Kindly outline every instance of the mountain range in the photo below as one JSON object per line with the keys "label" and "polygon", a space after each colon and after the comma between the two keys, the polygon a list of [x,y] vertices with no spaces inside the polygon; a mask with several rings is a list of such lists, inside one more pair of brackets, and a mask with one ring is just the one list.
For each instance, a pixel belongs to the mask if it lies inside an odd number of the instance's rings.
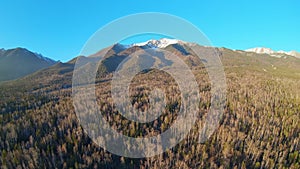
{"label": "mountain range", "polygon": [[[58,84],[65,87],[67,86],[71,86],[72,74],[77,59],[85,60],[83,66],[87,66],[96,59],[103,50],[89,56],[78,56],[69,61],[64,63],[54,61],[50,59],[22,48],[15,48],[17,49],[1,50],[1,54],[0,65],[4,65],[0,68],[1,79],[2,81],[20,78],[25,81],[30,81],[30,84],[34,85],[34,83],[52,83],[56,81],[66,81],[62,84]],[[270,50],[266,48],[254,50],[254,49],[243,51],[245,50],[233,50],[225,48],[217,48],[200,46],[202,51],[207,48],[218,52],[223,65],[225,69],[231,67],[244,67],[245,70],[249,70],[256,71],[278,76],[289,77],[298,77],[300,70],[300,59],[291,55],[284,53],[274,53]],[[186,42],[180,40],[170,39],[162,39],[160,40],[150,40],[146,42],[128,45],[118,44],[114,44],[106,49],[109,49],[104,57],[102,62],[99,66],[98,71],[102,78],[114,72],[122,61],[136,51],[141,51],[146,56],[150,54],[145,50],[148,49],[159,48],[177,55],[191,67],[203,64],[204,60],[200,60],[189,47],[198,44]],[[160,60],[162,64],[168,60]],[[23,65],[17,67],[14,65]]]}
{"label": "mountain range", "polygon": [[[53,68],[59,66],[54,64],[60,63],[49,58],[45,57],[40,54],[32,52],[24,48],[6,49],[0,49],[0,81],[12,80],[26,76],[31,74],[42,69],[48,68],[54,66]],[[156,48],[165,49],[185,55],[193,52],[188,50],[188,45],[195,45],[195,44],[175,39],[170,39],[164,38],[159,40],[150,40],[145,42],[130,44],[131,45],[116,44],[111,47],[111,50],[107,54],[106,58],[104,61],[104,69],[110,72],[115,69],[120,62],[131,53],[139,49]],[[258,47],[254,48],[248,49],[244,51],[240,50],[236,50],[236,52],[241,53],[241,52],[247,55],[247,53],[265,54],[269,56],[281,58],[281,57],[286,58],[292,56],[300,59],[300,53],[293,51],[288,52],[282,51],[275,51],[269,48]],[[76,57],[70,61],[64,64],[64,63],[59,64],[60,66],[74,64],[76,60]],[[97,56],[97,53],[96,53],[86,58],[91,58]],[[217,50],[221,50],[226,48],[216,48]],[[266,62],[263,59],[262,62]]]}
{"label": "mountain range", "polygon": [[6,50],[4,49],[0,49],[0,81],[4,81],[16,79],[30,74],[38,70],[45,68],[47,68],[53,65],[58,62],[43,56],[40,54],[32,52],[24,48],[16,48],[14,49],[10,49]]}
{"label": "mountain range", "polygon": [[278,51],[275,51],[269,48],[261,47],[256,47],[258,48],[253,48],[245,50],[245,51],[250,52],[254,52],[260,54],[268,54],[272,56],[279,57],[283,56],[281,55],[284,54],[296,57],[296,58],[300,58],[300,53],[296,51],[291,51],[287,52],[282,50]]}

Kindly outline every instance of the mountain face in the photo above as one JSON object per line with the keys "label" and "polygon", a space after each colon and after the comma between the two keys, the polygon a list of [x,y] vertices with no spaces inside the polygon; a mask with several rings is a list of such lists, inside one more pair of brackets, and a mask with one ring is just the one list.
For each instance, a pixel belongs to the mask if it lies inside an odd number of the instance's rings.
{"label": "mountain face", "polygon": [[269,48],[259,47],[255,48],[253,48],[245,50],[245,51],[250,52],[254,52],[260,54],[268,54],[275,57],[282,57],[282,53],[283,54],[296,57],[296,58],[300,58],[300,53],[299,53],[295,51],[291,51],[287,52],[282,50],[278,51],[275,51]]}
{"label": "mountain face", "polygon": [[[105,55],[99,69],[101,70],[101,73],[108,74],[114,72],[114,70],[116,70],[118,66],[124,59],[137,52],[141,55],[146,56],[150,54],[152,56],[151,51],[155,53],[154,55],[163,56],[163,55],[167,55],[165,51],[175,54],[188,62],[192,59],[190,58],[195,58],[195,57],[191,55],[192,51],[189,47],[193,43],[190,43],[174,39],[170,39],[162,38],[164,39],[156,40],[151,40],[141,43],[137,43],[128,45],[118,44],[112,45]],[[103,51],[104,50],[100,50],[100,51],[96,53],[85,58],[92,61],[92,58],[99,57]],[[159,60],[163,63],[167,60]],[[163,49],[161,50],[152,50],[154,49]]]}
{"label": "mountain face", "polygon": [[49,67],[55,64],[57,62],[53,60],[43,56],[40,54],[34,53],[26,49],[22,48],[16,48],[14,49],[7,49],[9,50],[1,49],[0,52],[0,81],[4,81],[16,79],[30,74],[38,70]]}

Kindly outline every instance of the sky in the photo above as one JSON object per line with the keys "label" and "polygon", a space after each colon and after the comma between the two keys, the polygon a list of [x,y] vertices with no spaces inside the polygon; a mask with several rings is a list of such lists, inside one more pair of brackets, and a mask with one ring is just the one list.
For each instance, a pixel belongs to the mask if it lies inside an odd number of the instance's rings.
{"label": "sky", "polygon": [[251,0],[246,1],[236,0],[211,0],[207,1],[195,0],[154,0],[150,1],[134,0],[115,0],[111,1],[95,0],[78,1],[66,0],[53,0],[49,1],[33,0],[0,0],[0,48],[8,49],[18,47],[23,47],[53,59],[65,62],[77,56],[80,52],[87,40],[99,29],[111,22],[121,17],[132,14],[146,12],[159,12],[171,14],[187,20],[199,28],[211,41],[213,46],[234,49],[245,49],[262,46],[271,48],[274,50],[283,50],[288,51],[293,50],[300,51],[300,1],[296,0],[284,0],[280,1],[272,0]]}

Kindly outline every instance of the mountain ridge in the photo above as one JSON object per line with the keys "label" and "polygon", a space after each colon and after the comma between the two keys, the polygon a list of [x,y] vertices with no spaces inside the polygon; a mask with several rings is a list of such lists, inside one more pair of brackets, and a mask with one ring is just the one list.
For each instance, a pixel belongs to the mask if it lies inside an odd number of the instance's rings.
{"label": "mountain ridge", "polygon": [[[53,66],[60,67],[60,66],[55,64],[60,63],[44,56],[38,53],[29,51],[30,50],[23,48],[20,47],[12,49],[0,49],[0,72],[1,74],[0,81],[12,80],[29,75],[35,72],[45,68],[49,68],[53,71]],[[191,59],[190,55],[195,55],[191,49],[190,51],[189,46],[196,44],[180,40],[176,39],[171,39],[164,38],[157,40],[152,39],[145,42],[128,44],[122,44],[118,43],[111,46],[107,48],[108,50],[104,58],[104,62],[101,69],[108,71],[107,73],[112,72],[122,60],[134,52],[138,50],[153,49],[157,48],[167,50],[175,54],[186,57],[189,56],[190,62],[195,62],[195,59]],[[282,58],[286,59],[289,56],[293,56],[297,58],[299,53],[295,51],[288,52],[282,51],[275,51],[270,48],[257,47],[245,50],[231,50],[237,52],[241,52],[261,54],[266,54],[273,57]],[[14,72],[13,74],[17,74],[19,73],[14,71],[15,65],[21,65],[21,63],[27,60],[21,57],[25,55],[30,55],[30,57],[34,57],[36,59],[31,66],[36,66],[40,64],[43,65],[38,67],[31,71],[24,72],[24,70],[18,70],[23,73],[20,75],[13,75],[13,78],[6,77],[9,72]],[[101,55],[103,49],[98,52],[94,54],[87,56],[79,56],[75,57],[68,61],[62,63],[68,63],[68,66],[61,65],[62,69],[66,69],[65,71],[70,72],[70,65],[75,65],[77,58],[85,57],[88,63],[89,58],[92,59]],[[3,66],[3,59],[8,58],[15,57],[17,54],[20,60],[15,61],[9,66]],[[216,50],[221,51],[228,48],[211,47]],[[261,62],[268,62],[265,57]],[[27,64],[22,64],[21,68],[22,67]],[[245,54],[240,55],[244,56]]]}
{"label": "mountain ridge", "polygon": [[272,48],[260,47],[256,47],[254,48],[247,49],[244,51],[249,52],[254,52],[260,54],[268,54],[272,56],[282,57],[281,56],[281,54],[284,54],[296,57],[296,58],[300,58],[300,53],[296,51],[293,50],[288,52],[286,51],[281,50],[277,51],[270,49]]}
{"label": "mountain ridge", "polygon": [[[215,50],[219,55],[224,67],[224,68],[233,67],[248,66],[252,69],[264,73],[273,73],[280,74],[284,76],[294,77],[299,71],[300,60],[294,57],[289,57],[285,54],[286,58],[275,58],[268,54],[264,54],[270,57],[262,57],[261,55],[254,52],[249,52],[241,50],[234,50],[225,48],[221,48],[211,47],[211,50]],[[68,76],[67,79],[72,79],[72,70],[75,66],[76,62],[80,59],[80,66],[89,66],[89,64],[99,60],[100,59],[96,57],[103,57],[102,63],[100,64],[98,70],[102,76],[110,76],[124,59],[128,57],[139,50],[144,50],[146,55],[148,55],[146,51],[148,49],[156,51],[160,51],[158,50],[154,49],[158,47],[148,46],[146,42],[144,46],[140,45],[133,45],[130,48],[129,45],[123,45],[118,43],[99,51],[94,54],[87,56],[78,56],[70,60],[64,64],[57,64],[48,68],[43,70],[44,74],[50,75],[55,74],[60,76],[67,72]],[[178,56],[190,66],[192,67],[203,63],[206,60],[202,60],[197,57],[190,48],[190,45],[195,45],[192,43],[185,42],[180,44],[171,44],[163,48],[163,52],[165,50],[174,54]],[[32,79],[45,78],[41,75],[34,78],[30,78]],[[203,48],[208,48],[203,46],[198,45]],[[288,69],[288,74],[286,70],[286,69]],[[105,56],[101,55],[105,54]]]}
{"label": "mountain ridge", "polygon": [[53,65],[57,62],[38,53],[32,52],[25,48],[18,47],[16,48],[10,49],[4,50],[6,49],[1,49],[0,52],[0,81],[4,81],[17,79],[18,78],[23,77],[41,69],[43,69],[49,67]]}

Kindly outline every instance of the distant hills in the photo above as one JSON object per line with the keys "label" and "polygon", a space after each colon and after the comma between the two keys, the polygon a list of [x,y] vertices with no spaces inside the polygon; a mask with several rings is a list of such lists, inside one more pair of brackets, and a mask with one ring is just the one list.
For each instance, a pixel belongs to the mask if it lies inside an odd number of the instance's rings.
{"label": "distant hills", "polygon": [[40,54],[34,53],[24,48],[16,48],[14,49],[10,49],[6,50],[4,49],[0,49],[0,81],[4,81],[16,79],[30,74],[38,70],[49,67],[53,65],[58,62],[43,56]]}

